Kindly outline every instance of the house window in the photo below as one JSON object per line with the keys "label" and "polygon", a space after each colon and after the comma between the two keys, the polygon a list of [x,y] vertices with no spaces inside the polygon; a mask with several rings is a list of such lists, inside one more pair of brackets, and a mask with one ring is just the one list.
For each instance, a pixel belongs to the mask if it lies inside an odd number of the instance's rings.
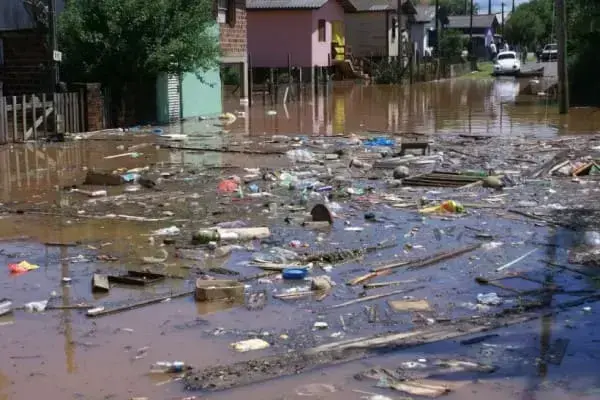
{"label": "house window", "polygon": [[397,35],[397,31],[398,25],[397,20],[396,18],[392,18],[391,23],[391,38],[393,42],[396,39]]}
{"label": "house window", "polygon": [[217,22],[220,23],[228,23],[231,27],[235,26],[236,18],[236,3],[235,5],[236,0],[217,0],[218,7]]}
{"label": "house window", "polygon": [[318,41],[321,42],[326,42],[326,20],[322,19],[321,19],[319,20],[318,21]]}

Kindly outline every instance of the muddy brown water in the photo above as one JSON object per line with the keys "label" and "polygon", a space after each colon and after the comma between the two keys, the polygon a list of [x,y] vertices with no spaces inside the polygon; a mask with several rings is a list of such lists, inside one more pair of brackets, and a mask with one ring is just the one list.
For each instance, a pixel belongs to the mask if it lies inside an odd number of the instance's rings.
{"label": "muddy brown water", "polygon": [[[559,134],[573,134],[592,133],[600,129],[600,110],[591,108],[572,109],[566,117],[558,115],[555,103],[540,96],[520,96],[519,92],[527,84],[527,80],[515,80],[511,78],[493,80],[474,80],[462,79],[418,84],[403,87],[382,85],[336,85],[325,95],[314,96],[308,92],[303,92],[299,100],[283,106],[281,99],[275,104],[259,95],[253,96],[254,106],[249,109],[250,119],[239,121],[228,128],[233,132],[255,135],[300,133],[308,135],[331,135],[369,130],[405,132],[421,132],[431,134],[454,133],[458,132],[482,135],[495,135],[541,137]],[[242,110],[234,99],[225,102],[225,111]],[[268,116],[266,111],[277,111],[276,116]]]}
{"label": "muddy brown water", "polygon": [[[367,201],[355,207],[345,204],[344,218],[364,231],[349,231],[340,220],[329,233],[318,233],[281,223],[286,213],[268,214],[258,201],[236,208],[240,213],[215,216],[224,221],[249,216],[273,228],[273,245],[286,247],[291,240],[299,240],[315,250],[337,247],[358,247],[394,237],[399,245],[335,267],[331,275],[338,284],[335,293],[318,305],[308,300],[285,302],[270,299],[264,310],[256,311],[225,303],[198,304],[188,297],[94,320],[87,319],[79,310],[58,310],[33,315],[19,311],[0,320],[0,399],[127,399],[138,396],[153,399],[175,399],[187,396],[180,381],[170,382],[166,376],[148,376],[150,364],[163,360],[182,360],[199,367],[228,363],[350,337],[405,330],[419,325],[410,314],[386,312],[386,298],[369,304],[378,304],[381,321],[371,324],[362,304],[335,311],[324,308],[356,297],[361,289],[345,287],[344,281],[366,272],[367,266],[405,256],[417,257],[474,242],[473,232],[467,226],[480,226],[508,244],[506,248],[479,252],[418,271],[404,271],[391,275],[398,279],[419,279],[424,287],[409,295],[427,299],[439,316],[460,317],[473,313],[460,304],[474,303],[478,293],[491,291],[476,285],[472,279],[523,254],[554,233],[546,227],[497,218],[479,211],[457,221],[423,219],[412,212],[395,210]],[[212,172],[214,180],[204,181],[183,179],[172,186],[185,192],[207,193],[210,200],[217,177],[227,175],[222,166],[254,167],[286,165],[282,157],[172,151],[155,148],[156,136],[129,134],[107,140],[78,141],[66,144],[29,144],[0,148],[0,202],[15,208],[44,210],[42,214],[6,215],[0,218],[0,297],[10,297],[17,305],[46,298],[55,291],[54,304],[66,306],[84,302],[111,305],[189,289],[192,282],[177,278],[143,290],[118,286],[105,296],[91,295],[89,276],[96,271],[111,272],[139,266],[139,257],[156,253],[156,247],[148,242],[148,233],[155,229],[171,225],[172,221],[145,223],[103,219],[62,217],[59,205],[73,202],[84,211],[86,200],[57,189],[81,184],[87,168],[109,169],[154,166],[160,169],[194,167]],[[214,121],[199,121],[168,129],[174,133],[194,134],[191,146],[218,147],[276,133],[329,135],[367,130],[470,133],[474,134],[544,136],[595,131],[600,123],[594,110],[575,110],[567,117],[556,117],[551,106],[532,98],[515,105],[515,81],[449,81],[402,88],[369,86],[335,87],[329,96],[280,107],[262,106],[258,97],[247,118],[241,118],[226,128],[231,135],[222,135]],[[448,343],[436,344],[221,393],[200,395],[216,399],[300,399],[303,385],[321,383],[334,386],[336,392],[315,394],[314,399],[359,399],[366,395],[351,390],[379,393],[396,399],[399,395],[353,379],[353,375],[376,364],[393,367],[406,360],[462,357],[495,363],[501,371],[489,376],[468,376],[472,383],[449,395],[451,399],[506,398],[599,398],[597,379],[591,372],[599,356],[596,305],[591,313],[574,310],[551,321],[532,323],[504,330],[499,338],[471,346]],[[561,366],[539,366],[540,355],[557,336],[572,339],[568,354]],[[255,335],[271,341],[273,347],[262,352],[234,353],[229,344]],[[245,264],[252,252],[240,251],[216,263],[245,275],[261,272]],[[10,276],[5,265],[23,260],[40,265],[40,269],[18,276]],[[520,267],[543,280],[548,270],[538,261],[544,250]],[[591,283],[561,272],[555,282],[571,288],[587,288]],[[277,282],[265,286],[250,281],[250,290],[280,291],[298,284]],[[570,235],[564,233],[556,259],[564,263]],[[181,274],[200,263],[188,260],[185,268],[176,264],[169,272]],[[378,222],[365,222],[363,211],[372,210],[382,219]],[[44,242],[82,242],[76,247],[44,246]],[[118,255],[118,262],[98,262],[97,254]],[[329,322],[328,330],[312,331],[312,325],[320,319]],[[140,155],[106,159],[112,155],[127,152],[132,145]],[[194,205],[188,201],[172,208],[178,212]],[[136,350],[148,346],[148,352],[136,360]],[[119,195],[123,188],[108,188],[109,195]],[[141,192],[149,205],[152,193]],[[277,110],[275,118],[265,113],[270,110]],[[381,293],[390,289],[378,289],[369,293]],[[69,284],[62,283],[64,277],[72,278]],[[346,331],[338,318],[343,315]],[[411,249],[406,244],[424,246]]]}

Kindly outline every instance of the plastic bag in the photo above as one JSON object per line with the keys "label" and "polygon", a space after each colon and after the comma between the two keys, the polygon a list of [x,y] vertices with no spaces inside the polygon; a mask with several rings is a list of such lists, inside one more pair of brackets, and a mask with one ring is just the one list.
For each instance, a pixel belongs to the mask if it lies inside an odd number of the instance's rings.
{"label": "plastic bag", "polygon": [[294,149],[286,152],[286,156],[290,161],[300,163],[311,163],[316,161],[315,155],[311,152],[307,150],[303,149]]}

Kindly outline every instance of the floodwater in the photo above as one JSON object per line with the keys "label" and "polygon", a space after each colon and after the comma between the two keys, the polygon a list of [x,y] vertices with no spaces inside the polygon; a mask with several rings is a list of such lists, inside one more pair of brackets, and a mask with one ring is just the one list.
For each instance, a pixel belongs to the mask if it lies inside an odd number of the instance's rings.
{"label": "floodwater", "polygon": [[[224,364],[345,338],[411,329],[423,323],[410,314],[387,311],[387,298],[331,311],[327,307],[356,297],[361,288],[344,286],[344,282],[365,273],[370,266],[405,257],[418,257],[475,242],[473,227],[481,227],[506,246],[472,253],[420,271],[400,271],[391,277],[416,281],[411,297],[428,300],[436,315],[451,318],[470,316],[478,293],[492,291],[475,283],[474,278],[518,257],[553,237],[551,229],[476,212],[458,220],[422,219],[413,212],[395,210],[367,200],[348,207],[331,231],[322,233],[284,224],[285,211],[265,212],[263,201],[223,205],[226,211],[205,222],[206,214],[193,211],[216,199],[212,193],[217,179],[232,172],[218,170],[224,166],[250,167],[281,165],[282,159],[234,154],[158,150],[153,144],[157,138],[132,134],[105,141],[78,141],[66,144],[29,144],[0,148],[0,204],[27,213],[0,216],[0,266],[26,260],[41,268],[15,277],[0,267],[0,298],[11,298],[16,305],[53,297],[52,304],[67,307],[84,302],[109,306],[190,290],[192,281],[174,278],[145,289],[117,285],[107,296],[90,293],[90,275],[95,272],[112,273],[141,268],[140,257],[157,255],[158,245],[149,241],[150,231],[177,223],[200,227],[212,222],[248,218],[273,228],[271,245],[286,247],[292,239],[307,244],[309,249],[356,248],[391,238],[397,246],[366,255],[364,259],[337,265],[329,275],[338,283],[335,293],[318,304],[310,300],[287,302],[270,299],[263,310],[251,311],[240,305],[226,303],[196,304],[190,296],[92,320],[76,309],[54,310],[34,315],[17,310],[12,316],[0,317],[0,400],[41,398],[64,399],[179,399],[187,396],[180,381],[148,374],[152,362],[181,360],[198,367]],[[251,118],[241,118],[226,128],[232,135],[223,136],[213,121],[193,122],[171,130],[194,135],[192,145],[215,148],[264,134],[295,133],[327,135],[374,130],[386,131],[451,132],[497,135],[549,136],[559,133],[593,132],[600,124],[593,110],[578,110],[562,121],[539,98],[515,105],[515,82],[448,81],[418,85],[409,89],[370,86],[334,87],[329,96],[278,107],[256,105],[247,111]],[[448,395],[450,399],[600,398],[596,369],[600,336],[594,303],[591,312],[575,309],[550,321],[543,320],[499,331],[500,336],[469,347],[454,342],[430,345],[280,380],[201,397],[213,399],[300,399],[298,387],[315,383],[332,384],[336,391],[313,396],[332,400],[369,398],[353,389],[397,398],[394,393],[354,379],[355,374],[374,365],[396,367],[403,361],[440,358],[465,358],[498,365],[500,371],[488,376],[468,376],[466,386]],[[92,217],[95,205],[59,189],[83,183],[87,168],[104,169],[145,167],[149,164],[161,170],[193,168],[216,172],[201,179],[188,176],[161,193],[133,192],[128,201],[108,209],[114,213],[158,217],[162,209],[175,211],[175,220],[136,222]],[[221,260],[177,261],[169,245],[168,273],[179,276],[207,262],[248,276],[261,272],[245,262],[253,253],[242,249]],[[556,253],[541,251],[518,267],[539,280],[547,279],[549,271],[539,259],[546,257],[563,264],[573,238],[562,232]],[[269,350],[237,354],[229,347],[232,342],[258,336],[273,343]],[[562,365],[548,365],[542,356],[557,338],[571,339]],[[552,276],[553,282],[573,290],[590,288],[595,283],[564,271]],[[279,291],[298,284],[249,282],[249,290]],[[379,321],[370,321],[365,305],[379,306]],[[328,321],[329,329],[313,331],[315,321]],[[365,221],[363,214],[368,209],[379,217],[374,221]],[[511,283],[518,289],[540,287],[519,281]],[[115,257],[113,263],[96,259],[100,254]],[[123,188],[108,188],[109,195],[119,195]],[[133,150],[134,156],[106,158]],[[79,210],[76,216],[62,214],[72,208]],[[514,298],[507,297],[506,307],[515,306]],[[373,295],[390,290],[383,288],[368,292]],[[571,300],[569,296],[556,296],[555,301]],[[265,115],[271,109],[278,111],[276,117]],[[76,244],[58,247],[48,242]]]}
{"label": "floodwater", "polygon": [[[544,137],[567,134],[581,134],[597,132],[600,128],[600,109],[573,108],[567,116],[559,116],[555,103],[545,97],[531,96],[519,96],[519,91],[529,82],[510,78],[492,80],[479,80],[461,79],[402,86],[336,84],[324,95],[321,91],[316,97],[305,90],[298,100],[284,106],[281,99],[272,106],[270,99],[256,94],[253,99],[253,107],[248,108],[250,119],[237,122],[228,128],[232,131],[252,135],[298,133],[310,135],[332,135],[369,130],[391,132],[420,132],[429,134],[462,133],[477,135],[535,136]],[[226,103],[225,111],[241,110],[235,99],[229,99]],[[277,116],[266,115],[269,110],[277,111]]]}

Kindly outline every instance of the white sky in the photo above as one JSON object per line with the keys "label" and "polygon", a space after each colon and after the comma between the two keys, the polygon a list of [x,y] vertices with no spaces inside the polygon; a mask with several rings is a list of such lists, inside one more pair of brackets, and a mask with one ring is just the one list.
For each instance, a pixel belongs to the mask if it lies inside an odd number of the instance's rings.
{"label": "white sky", "polygon": [[[478,5],[479,5],[479,9],[481,13],[487,13],[488,9],[488,0],[475,0]],[[492,13],[501,13],[501,4],[503,0],[492,0]],[[512,0],[504,0],[505,5],[505,13],[511,12],[512,7]],[[527,1],[528,0],[515,0],[515,7]]]}

